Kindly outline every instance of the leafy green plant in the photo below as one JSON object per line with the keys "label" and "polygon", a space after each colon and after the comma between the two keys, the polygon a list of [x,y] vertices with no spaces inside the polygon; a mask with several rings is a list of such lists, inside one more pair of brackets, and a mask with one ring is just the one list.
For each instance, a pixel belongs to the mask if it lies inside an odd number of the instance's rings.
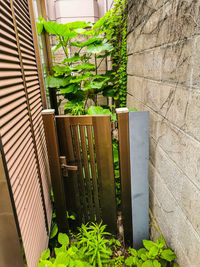
{"label": "leafy green plant", "polygon": [[126,106],[127,82],[127,71],[126,73],[127,65],[127,40],[126,42],[127,34],[127,5],[126,0],[114,0],[114,4],[113,8],[108,11],[103,18],[102,18],[93,26],[93,30],[96,30],[96,34],[105,34],[107,39],[113,46],[113,50],[111,51],[112,65],[112,87],[110,90],[106,90],[104,93],[105,96],[110,96],[114,98],[116,107],[121,107]]}
{"label": "leafy green plant", "polygon": [[38,267],[72,267],[81,266],[85,267],[94,266],[102,267],[111,266],[121,266],[117,264],[124,258],[116,258],[116,260],[112,259],[113,253],[116,249],[116,248],[121,246],[120,242],[113,238],[110,240],[106,237],[111,236],[111,234],[105,231],[106,226],[101,224],[96,224],[92,223],[90,224],[82,225],[79,229],[79,233],[75,235],[75,234],[72,235],[74,240],[70,242],[69,238],[66,234],[58,233],[58,240],[57,244],[54,249],[54,253],[55,257],[51,257],[49,248],[42,253]]}
{"label": "leafy green plant", "polygon": [[103,266],[106,264],[108,264],[112,255],[112,250],[108,247],[109,241],[106,237],[107,236],[111,235],[110,233],[106,232],[105,231],[106,226],[101,224],[100,225],[92,223],[90,224],[82,225],[81,229],[80,227],[80,232],[77,236],[77,241],[74,243],[84,256],[84,259],[89,262],[92,266]]}
{"label": "leafy green plant", "polygon": [[[51,21],[47,22],[41,17],[40,17],[37,23],[38,32],[40,35],[43,31],[56,36],[57,43],[52,51],[53,55],[58,49],[62,48],[66,57],[60,62],[55,62],[52,68],[54,74],[52,75],[48,74],[46,81],[48,88],[56,90],[68,100],[64,107],[66,113],[70,113],[76,115],[86,114],[86,107],[88,99],[92,99],[95,105],[97,105],[97,94],[102,93],[105,89],[107,85],[111,80],[109,73],[102,74],[98,74],[98,71],[105,57],[110,54],[113,48],[112,44],[104,37],[99,35],[94,34],[94,32],[86,30],[92,24],[84,22],[75,22],[64,24],[60,24]],[[74,39],[81,35],[84,40],[81,42]],[[70,52],[72,47],[74,47],[75,52],[71,54]]]}
{"label": "leafy green plant", "polygon": [[82,261],[82,256],[79,252],[79,251],[76,246],[71,245],[70,247],[69,237],[65,234],[59,233],[58,236],[58,242],[61,246],[59,248],[55,248],[55,257],[50,257],[50,249],[45,250],[42,254],[40,258],[40,263],[39,261],[38,267],[68,267],[66,266],[75,267],[90,267],[91,265],[83,260]]}
{"label": "leafy green plant", "polygon": [[114,166],[115,182],[116,193],[116,197],[117,205],[119,206],[121,202],[121,190],[120,175],[119,158],[119,154],[118,150],[119,148],[119,144],[118,140],[117,140],[113,138],[112,142],[113,146],[113,150]]}
{"label": "leafy green plant", "polygon": [[[134,249],[130,248],[129,247],[129,252],[131,255],[125,260],[125,264],[128,266],[145,267],[167,267],[168,262],[173,262],[176,258],[176,256],[174,252],[170,249],[164,247],[166,246],[164,238],[161,237],[155,242],[148,240],[143,240],[143,242],[144,248],[139,249],[138,251]],[[173,267],[178,267],[178,265],[174,263]]]}

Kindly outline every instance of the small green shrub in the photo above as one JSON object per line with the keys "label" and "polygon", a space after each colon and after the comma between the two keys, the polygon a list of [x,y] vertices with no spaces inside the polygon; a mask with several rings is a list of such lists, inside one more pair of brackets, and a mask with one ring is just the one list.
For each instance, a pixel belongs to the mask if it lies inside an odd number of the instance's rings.
{"label": "small green shrub", "polygon": [[138,267],[166,267],[168,266],[179,267],[177,264],[173,263],[176,258],[175,254],[170,248],[166,248],[165,241],[162,237],[155,242],[148,240],[143,241],[144,248],[137,250],[131,248],[127,251],[131,254],[126,259],[120,250],[121,246],[120,242],[111,236],[111,234],[105,231],[106,225],[91,223],[90,224],[82,225],[79,229],[79,233],[75,235],[71,235],[73,239],[70,243],[68,235],[61,233],[58,234],[58,238],[57,245],[51,253],[49,248],[42,253],[38,267],[112,267],[121,267],[125,266]]}
{"label": "small green shrub", "polygon": [[[161,237],[155,242],[148,240],[143,240],[143,242],[144,248],[137,250],[130,248],[129,247],[129,252],[131,255],[125,260],[125,264],[128,266],[145,267],[167,267],[168,262],[173,262],[176,258],[176,256],[174,252],[170,249],[169,248],[165,248],[165,240]],[[178,267],[178,265],[174,263],[173,267]]]}
{"label": "small green shrub", "polygon": [[88,225],[84,225],[80,228],[80,232],[77,236],[77,240],[75,244],[82,254],[83,256],[84,254],[84,259],[89,262],[92,266],[103,266],[103,264],[108,264],[112,255],[112,249],[108,247],[109,241],[106,237],[107,236],[111,235],[110,233],[106,232],[105,231],[106,226],[101,224],[100,225],[92,223],[93,224]]}
{"label": "small green shrub", "polygon": [[[59,233],[58,236],[58,242],[60,245],[59,247],[55,247],[54,250],[55,257],[50,257],[50,249],[45,250],[42,254],[39,262],[38,267],[74,267],[78,266],[82,267],[96,266],[100,267],[107,266],[120,266],[118,265],[113,265],[115,261],[111,260],[114,252],[117,248],[121,246],[119,241],[113,238],[110,240],[105,237],[112,235],[105,231],[106,226],[101,224],[96,224],[92,223],[90,224],[82,225],[77,235],[73,235],[74,241],[70,243],[69,237],[65,234]],[[119,258],[116,262],[119,262]]]}

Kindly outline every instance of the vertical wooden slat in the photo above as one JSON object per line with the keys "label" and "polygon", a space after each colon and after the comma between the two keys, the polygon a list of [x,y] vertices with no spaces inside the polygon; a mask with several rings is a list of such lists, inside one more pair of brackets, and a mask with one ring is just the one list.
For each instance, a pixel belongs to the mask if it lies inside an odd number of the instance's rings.
{"label": "vertical wooden slat", "polygon": [[93,123],[95,143],[96,158],[97,162],[98,170],[98,177],[100,184],[100,203],[101,205],[103,222],[108,225],[108,230],[114,233],[118,232],[117,231],[117,222],[116,207],[115,188],[114,179],[113,156],[112,148],[111,127],[110,116],[102,116],[93,116]]}
{"label": "vertical wooden slat", "polygon": [[88,125],[90,126],[87,126],[87,130],[88,144],[90,159],[90,163],[92,176],[93,184],[93,191],[94,199],[95,209],[95,213],[97,221],[98,222],[100,222],[100,208],[99,204],[98,187],[96,171],[96,167],[94,153],[93,137],[92,130],[92,126]]}
{"label": "vertical wooden slat", "polygon": [[49,161],[51,177],[55,202],[56,216],[58,224],[59,230],[62,231],[66,231],[68,228],[68,223],[66,217],[66,209],[64,191],[63,181],[61,169],[59,156],[60,156],[57,137],[56,128],[55,123],[54,110],[43,110],[42,113],[45,134],[47,145],[47,149],[49,157]]}
{"label": "vertical wooden slat", "polygon": [[[0,155],[0,265],[3,267],[12,267],[14,266],[19,267],[23,267],[24,265],[18,234],[16,225],[15,218],[11,202],[6,176],[6,172],[4,168],[2,156],[1,152]],[[12,252],[12,257],[11,255]]]}
{"label": "vertical wooden slat", "polygon": [[81,145],[83,158],[84,168],[86,184],[88,186],[86,186],[88,198],[88,204],[90,212],[90,220],[93,221],[94,221],[94,212],[92,196],[91,185],[90,180],[90,176],[88,160],[88,156],[86,142],[85,130],[85,126],[79,126],[80,131]]}
{"label": "vertical wooden slat", "polygon": [[129,137],[129,112],[127,108],[116,109],[118,122],[118,126],[119,146],[120,174],[121,180],[121,198],[122,216],[124,231],[124,239],[126,244],[131,245],[132,243],[132,218],[131,195],[131,189],[130,166],[130,160]]}
{"label": "vertical wooden slat", "polygon": [[[76,165],[75,160],[71,134],[69,117],[63,116],[56,116],[56,122],[58,137],[60,152],[62,156],[66,156],[67,161],[68,165]],[[68,170],[68,176],[65,180],[65,184],[66,200],[67,210],[75,212],[78,216],[82,217],[82,212],[80,200],[78,184],[77,177],[77,172]]]}
{"label": "vertical wooden slat", "polygon": [[80,188],[82,195],[81,193],[82,198],[84,214],[85,216],[85,220],[88,221],[88,213],[86,197],[85,187],[83,171],[82,164],[81,154],[80,150],[79,137],[78,130],[77,126],[74,126],[73,124],[72,129],[74,145],[76,153],[76,157],[78,165],[78,172]]}

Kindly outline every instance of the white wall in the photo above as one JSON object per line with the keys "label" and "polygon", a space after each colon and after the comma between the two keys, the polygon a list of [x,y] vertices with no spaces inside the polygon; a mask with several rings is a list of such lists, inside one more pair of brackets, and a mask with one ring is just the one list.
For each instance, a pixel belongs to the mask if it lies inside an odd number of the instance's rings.
{"label": "white wall", "polygon": [[65,23],[79,20],[82,21],[89,21],[93,23],[94,23],[101,17],[103,17],[106,12],[112,7],[113,1],[114,0],[46,0],[47,11],[48,9],[47,15],[48,19],[52,21],[56,21],[60,23]]}

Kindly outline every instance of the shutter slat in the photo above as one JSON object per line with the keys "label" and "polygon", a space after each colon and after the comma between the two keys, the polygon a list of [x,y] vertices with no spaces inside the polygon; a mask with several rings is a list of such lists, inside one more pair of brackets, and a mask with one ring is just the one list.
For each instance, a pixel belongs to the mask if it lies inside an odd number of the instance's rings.
{"label": "shutter slat", "polygon": [[10,79],[8,78],[12,77],[10,78],[15,77],[21,76],[21,71],[2,71],[1,69],[0,74],[0,80],[1,78],[5,78]]}
{"label": "shutter slat", "polygon": [[11,104],[3,107],[2,109],[1,107],[1,111],[0,115],[2,116],[6,116],[4,115],[6,114],[21,106],[22,104],[26,103],[26,98],[24,97],[22,98],[18,100],[17,100]]}
{"label": "shutter slat", "polygon": [[15,43],[11,41],[9,41],[6,37],[6,41],[5,38],[2,37],[0,32],[0,44],[6,47],[17,50],[17,47]]}
{"label": "shutter slat", "polygon": [[0,100],[0,106],[2,107],[11,103],[12,102],[13,102],[18,99],[23,98],[24,98],[24,92],[22,91],[20,91],[12,95],[10,95],[1,99]]}
{"label": "shutter slat", "polygon": [[[29,152],[30,154],[32,150],[34,153],[34,148],[32,142],[31,144],[31,140],[27,140],[29,141],[26,145],[25,147],[24,145],[24,150],[22,151],[20,155],[16,160],[13,165],[10,166],[9,171],[9,172],[11,176],[11,181],[12,187],[15,181],[16,175],[15,177],[16,172],[21,170],[21,165],[23,162],[23,160],[26,160],[28,158]],[[35,160],[34,161],[35,163]]]}
{"label": "shutter slat", "polygon": [[[14,152],[16,152],[16,153],[12,155],[12,157],[8,160],[7,161],[8,170],[12,167],[14,167],[17,162],[22,159],[21,155],[23,154],[23,151],[27,149],[30,145],[32,142],[31,135],[29,134],[26,136],[27,140],[26,139],[23,145],[22,144],[19,150]],[[10,178],[11,180],[12,182],[12,177]]]}
{"label": "shutter slat", "polygon": [[20,121],[15,126],[11,128],[7,135],[4,136],[4,152],[7,153],[10,149],[15,147],[18,141],[20,141],[20,139],[23,139],[23,135],[25,135],[25,133],[30,132],[30,124],[26,117],[25,117]]}
{"label": "shutter slat", "polygon": [[[23,81],[21,77],[19,78],[3,80],[0,80],[0,86],[1,90],[0,91],[0,95],[5,95],[5,91],[3,90],[9,90],[7,89],[11,88],[10,90],[12,93],[11,89],[12,91],[13,87],[12,85],[16,85],[16,88],[18,84],[18,86],[22,86],[20,85],[23,84]],[[9,87],[10,88],[5,88],[5,87]]]}
{"label": "shutter slat", "polygon": [[[18,110],[14,109],[12,112],[5,114],[5,115],[1,117],[0,122],[1,120],[1,126],[3,126],[5,124],[9,123],[9,121],[10,121],[21,112],[23,112],[24,108],[25,109],[27,110],[27,106],[28,105],[25,104],[21,105],[21,106],[16,109]],[[27,113],[28,115],[28,110]]]}
{"label": "shutter slat", "polygon": [[23,110],[14,117],[13,118],[11,121],[3,126],[1,126],[1,136],[5,136],[3,135],[11,130],[11,128],[12,128],[20,121],[26,116],[27,116],[27,109],[25,109]]}
{"label": "shutter slat", "polygon": [[[22,21],[23,19],[23,15],[26,16],[27,20],[29,20],[29,13],[28,13],[26,8],[24,8],[24,7],[21,2],[22,1],[17,1],[15,0],[16,12],[16,14],[18,14],[21,18],[22,16]],[[18,11],[19,9],[19,12],[16,11]],[[29,23],[30,25],[30,20]]]}
{"label": "shutter slat", "polygon": [[24,54],[34,57],[34,52],[33,52],[31,48],[31,51],[28,47],[28,50],[22,43],[21,45],[22,57]]}
{"label": "shutter slat", "polygon": [[12,180],[12,190],[15,195],[18,189],[18,185],[22,183],[26,178],[27,180],[27,172],[29,171],[30,167],[35,165],[35,158],[34,151],[33,147],[31,147],[27,150],[26,154],[26,158],[23,158],[22,160],[17,167],[16,171],[13,173]]}
{"label": "shutter slat", "polygon": [[[8,171],[10,183],[16,210],[16,216],[18,221],[28,267],[36,267],[42,251],[47,248],[48,238],[46,230],[46,221],[50,227],[51,215],[50,186],[48,159],[41,113],[42,109],[42,102],[35,50],[35,39],[33,39],[32,27],[30,18],[28,1],[18,0],[13,0],[13,6],[10,0],[3,0],[0,5],[0,17],[1,21],[0,32],[0,124],[0,133]],[[10,9],[14,6],[14,10]],[[43,185],[41,188],[41,180]]]}
{"label": "shutter slat", "polygon": [[5,46],[1,45],[0,46],[0,53],[11,54],[9,55],[17,56],[18,58],[18,54],[17,49],[11,49]]}
{"label": "shutter slat", "polygon": [[[11,148],[9,146],[9,150],[7,151],[7,145],[8,146],[6,143],[5,147],[5,154],[7,158],[8,163],[11,158],[12,160],[13,154],[16,154],[22,151],[23,149],[23,147],[22,147],[26,139],[27,137],[27,139],[31,138],[31,136],[30,129],[27,128],[23,134]],[[6,150],[7,152],[6,154]]]}

